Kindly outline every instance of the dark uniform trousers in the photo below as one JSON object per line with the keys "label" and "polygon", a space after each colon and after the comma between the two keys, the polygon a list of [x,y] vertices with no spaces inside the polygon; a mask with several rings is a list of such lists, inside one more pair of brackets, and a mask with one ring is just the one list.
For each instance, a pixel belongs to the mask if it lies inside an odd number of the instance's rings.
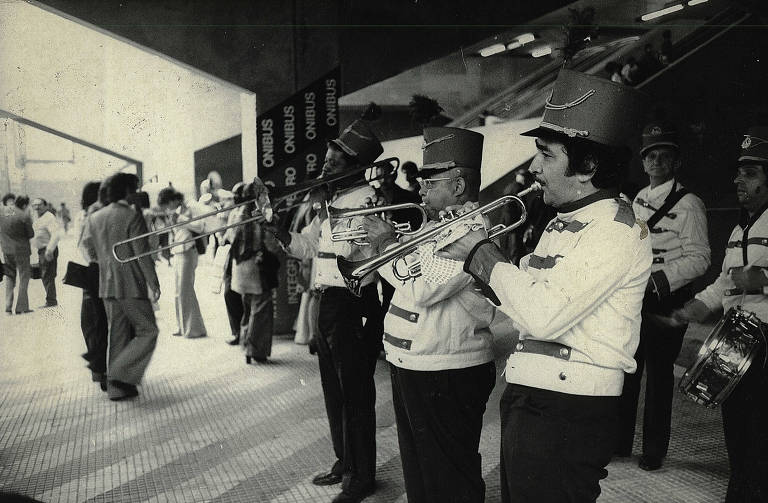
{"label": "dark uniform trousers", "polygon": [[88,363],[87,367],[95,373],[105,374],[107,370],[106,363],[108,344],[108,322],[103,300],[96,295],[85,290],[84,289],[81,307],[81,328],[84,337],[87,350],[83,357]]}
{"label": "dark uniform trousers", "polygon": [[383,315],[375,285],[368,285],[362,289],[362,298],[356,297],[345,288],[335,287],[327,288],[321,295],[318,322],[320,335],[318,342],[319,369],[334,451],[337,460],[333,468],[334,473],[343,475],[342,489],[347,492],[359,492],[369,489],[375,480],[376,458],[375,432],[376,428],[374,373],[382,335],[381,331]]}
{"label": "dark uniform trousers", "polygon": [[459,503],[482,503],[485,499],[485,484],[482,478],[479,444],[486,403],[496,381],[494,361],[467,368],[432,371],[414,371],[390,365],[394,408],[397,424],[398,440],[408,503]]}
{"label": "dark uniform trousers", "polygon": [[573,395],[509,383],[500,401],[501,427],[501,477],[502,499],[503,503],[583,503],[595,501],[601,493],[599,481],[607,476],[606,468],[612,456],[617,434],[619,397]]}
{"label": "dark uniform trousers", "polygon": [[[768,502],[768,364],[764,367],[765,349],[764,345],[756,354],[749,369],[728,398],[723,402],[722,410],[725,438],[731,472],[726,497],[726,503]],[[768,333],[764,324],[763,333]]]}
{"label": "dark uniform trousers", "polygon": [[38,259],[41,271],[41,278],[46,294],[46,305],[52,305],[57,304],[57,295],[55,281],[57,273],[57,265],[59,252],[57,247],[54,251],[52,260],[47,260],[45,256],[46,248],[42,248],[38,250]]}
{"label": "dark uniform trousers", "polygon": [[625,374],[624,386],[620,404],[620,422],[619,439],[616,449],[617,454],[631,455],[632,451],[641,383],[644,368],[646,375],[646,381],[643,423],[643,455],[660,459],[666,456],[670,439],[672,404],[675,383],[674,364],[680,352],[687,325],[680,327],[672,327],[659,323],[652,318],[654,313],[666,316],[674,309],[681,307],[691,296],[690,290],[685,287],[675,292],[663,305],[645,300],[640,333],[640,341],[635,354],[637,369],[634,374]]}

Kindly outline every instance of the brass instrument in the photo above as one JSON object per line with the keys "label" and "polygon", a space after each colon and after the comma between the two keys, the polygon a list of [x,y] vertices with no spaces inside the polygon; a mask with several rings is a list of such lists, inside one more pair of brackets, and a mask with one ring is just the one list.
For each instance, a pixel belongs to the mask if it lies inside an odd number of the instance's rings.
{"label": "brass instrument", "polygon": [[387,218],[386,213],[413,208],[419,210],[422,215],[422,224],[418,229],[412,230],[409,222],[399,223],[389,222],[393,224],[397,236],[410,235],[415,235],[422,231],[428,219],[426,212],[423,204],[409,203],[403,203],[384,206],[362,208],[344,209],[335,208],[331,206],[326,201],[326,207],[331,229],[334,229],[338,224],[340,220],[348,219],[349,229],[332,231],[331,236],[331,240],[335,242],[342,241],[349,241],[358,246],[366,246],[370,244],[366,241],[367,234],[362,225],[352,228],[353,218],[359,216],[376,215],[386,221],[391,221]]}
{"label": "brass instrument", "polygon": [[299,184],[276,187],[267,185],[258,178],[254,178],[253,183],[259,185],[257,196],[225,208],[220,209],[156,230],[152,231],[115,243],[112,248],[112,254],[119,263],[125,263],[203,238],[224,230],[259,220],[261,216],[248,218],[236,223],[222,226],[189,239],[173,243],[142,253],[120,257],[117,252],[118,248],[128,245],[135,241],[157,235],[167,233],[174,229],[188,224],[195,221],[206,219],[219,214],[254,202],[269,222],[273,213],[278,206],[299,194],[311,191],[321,186],[335,184],[348,178],[352,178],[373,167],[388,167],[395,172],[399,166],[399,158],[391,157],[338,174],[307,181]]}
{"label": "brass instrument", "polygon": [[521,216],[517,221],[509,225],[499,224],[488,230],[488,238],[493,239],[518,227],[524,223],[527,217],[527,211],[521,198],[530,193],[541,189],[540,184],[534,182],[531,186],[515,195],[507,195],[485,205],[457,216],[448,219],[408,241],[388,249],[380,255],[356,261],[350,261],[342,257],[337,257],[338,268],[349,290],[357,296],[361,296],[361,281],[369,274],[392,260],[401,258],[414,252],[418,247],[427,242],[434,241],[446,231],[459,224],[471,221],[478,215],[485,215],[494,210],[513,203],[518,205],[521,210]]}

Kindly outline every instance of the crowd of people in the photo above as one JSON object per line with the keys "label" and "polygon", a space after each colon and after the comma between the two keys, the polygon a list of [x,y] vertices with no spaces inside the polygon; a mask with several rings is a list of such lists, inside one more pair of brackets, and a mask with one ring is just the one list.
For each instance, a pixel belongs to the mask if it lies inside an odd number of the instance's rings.
{"label": "crowd of people", "polygon": [[[501,497],[504,502],[596,501],[611,458],[631,456],[642,373],[647,376],[640,469],[654,471],[663,465],[670,439],[674,365],[690,321],[699,321],[736,305],[768,321],[764,259],[768,240],[768,127],[752,128],[744,135],[734,181],[743,216],[732,232],[719,278],[697,295],[692,284],[711,266],[705,204],[678,181],[682,146],[675,123],[653,120],[639,132],[642,116],[641,95],[625,85],[563,69],[556,82],[539,127],[523,134],[535,138],[537,152],[528,169],[517,172],[512,192],[535,185],[544,197],[525,197],[533,222],[502,247],[487,237],[482,218],[446,225],[445,214],[460,215],[479,207],[484,136],[478,132],[452,127],[425,127],[422,164],[404,163],[402,169],[410,190],[396,187],[394,174],[374,164],[384,150],[370,124],[357,119],[328,143],[320,179],[330,179],[307,194],[292,223],[265,203],[268,190],[258,181],[237,184],[229,191],[213,187],[197,202],[189,202],[171,186],[160,191],[154,210],[137,195],[139,180],[124,172],[84,187],[82,203],[86,216],[78,242],[93,279],[83,293],[81,320],[89,369],[112,401],[135,397],[159,335],[153,305],[161,295],[154,262],[162,259],[160,238],[143,236],[151,229],[170,231],[178,337],[204,337],[207,332],[194,289],[195,270],[208,233],[223,286],[222,292],[234,343],[245,346],[246,363],[265,363],[272,353],[273,289],[277,286],[280,253],[302,260],[308,277],[299,323],[310,334],[318,365],[335,461],[311,480],[316,485],[341,485],[335,503],[359,502],[376,490],[376,430],[374,373],[382,348],[389,368],[405,488],[409,502],[483,502],[486,490],[479,451],[484,413],[497,376],[490,325],[497,311],[510,317],[520,337],[505,365],[506,386],[501,399]],[[768,382],[763,341],[746,373],[722,407],[731,472],[726,502],[767,501],[768,402],[763,395]],[[38,225],[25,210],[28,200],[20,196],[3,217],[3,231],[24,239],[3,244],[4,262],[27,264],[32,238],[41,260],[55,260],[55,235],[37,204]],[[424,241],[399,230],[398,223],[421,225],[419,212],[360,216],[353,224],[365,233],[364,241],[334,238],[337,230],[351,225],[329,218],[325,201],[338,210],[416,201],[428,216],[421,234],[445,225],[454,236]],[[405,278],[389,260],[352,291],[336,259],[367,260],[400,250],[409,270]],[[649,183],[631,201],[618,190],[632,154],[626,145],[639,133],[643,141],[639,156]]]}
{"label": "crowd of people", "polygon": [[605,71],[611,81],[628,85],[635,86],[656,73],[673,62],[675,58],[675,50],[671,40],[671,30],[664,30],[662,33],[662,42],[659,50],[655,49],[652,43],[645,44],[643,48],[643,54],[638,58],[634,56],[629,56],[623,63],[619,61],[610,61],[605,66]]}
{"label": "crowd of people", "polygon": [[[8,193],[3,196],[0,208],[0,254],[3,258],[0,275],[6,277],[5,296],[5,313],[10,314],[26,314],[35,311],[29,307],[28,287],[30,279],[41,279],[45,292],[45,303],[40,308],[56,307],[58,303],[55,280],[58,268],[58,245],[61,238],[68,231],[69,211],[62,202],[59,219],[53,206],[41,197],[30,200],[29,196]],[[67,216],[63,221],[64,209]]]}

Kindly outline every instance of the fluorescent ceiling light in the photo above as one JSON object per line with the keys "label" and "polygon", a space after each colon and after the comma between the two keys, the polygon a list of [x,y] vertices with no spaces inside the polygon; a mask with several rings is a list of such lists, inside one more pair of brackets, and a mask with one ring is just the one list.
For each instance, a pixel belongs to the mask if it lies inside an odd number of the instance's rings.
{"label": "fluorescent ceiling light", "polygon": [[518,48],[522,46],[522,44],[518,41],[514,41],[506,46],[506,49],[509,50],[513,50]]}
{"label": "fluorescent ceiling light", "polygon": [[692,6],[707,2],[709,0],[689,0],[688,2],[688,6]]}
{"label": "fluorescent ceiling light", "polygon": [[516,37],[517,41],[522,45],[529,43],[535,40],[535,36],[531,33],[526,33]]}
{"label": "fluorescent ceiling light", "polygon": [[546,55],[551,54],[552,50],[553,49],[549,46],[539,48],[535,49],[531,52],[531,56],[535,58],[541,57]]}
{"label": "fluorescent ceiling light", "polygon": [[480,50],[479,53],[482,57],[488,57],[492,55],[497,54],[506,50],[505,44],[494,44]]}
{"label": "fluorescent ceiling light", "polygon": [[683,4],[676,4],[654,12],[648,13],[644,15],[639,18],[643,21],[648,21],[683,9]]}

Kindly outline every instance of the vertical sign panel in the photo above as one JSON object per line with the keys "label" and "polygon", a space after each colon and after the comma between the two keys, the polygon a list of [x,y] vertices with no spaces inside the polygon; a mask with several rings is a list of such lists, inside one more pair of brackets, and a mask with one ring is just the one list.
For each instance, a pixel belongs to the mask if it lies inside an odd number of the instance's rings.
{"label": "vertical sign panel", "polygon": [[[340,71],[338,67],[257,118],[258,158],[258,175],[267,185],[280,186],[292,185],[317,176],[321,170],[328,140],[336,138],[339,132],[339,121],[338,102],[340,87]],[[300,279],[301,275],[301,262],[291,257],[281,256],[280,286],[275,291],[275,333],[286,333],[290,331],[297,315],[301,297]],[[293,204],[294,200],[288,200],[287,205]]]}

